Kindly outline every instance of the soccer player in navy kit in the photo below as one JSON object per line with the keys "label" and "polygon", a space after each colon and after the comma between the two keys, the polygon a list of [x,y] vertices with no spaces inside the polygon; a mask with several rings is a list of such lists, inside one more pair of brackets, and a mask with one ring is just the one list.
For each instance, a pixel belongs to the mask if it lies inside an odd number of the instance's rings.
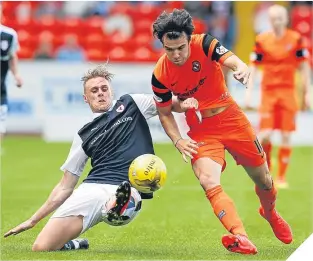
{"label": "soccer player in navy kit", "polygon": [[[7,88],[6,84],[7,76],[10,69],[15,79],[17,88],[22,86],[22,80],[18,72],[18,60],[17,53],[19,46],[17,34],[15,30],[9,27],[0,24],[1,46],[0,44],[1,50],[1,78],[0,111],[0,140],[1,140],[6,131],[6,122],[5,124],[8,108]],[[1,9],[0,12],[1,15]]]}
{"label": "soccer player in navy kit", "polygon": [[[90,228],[102,221],[109,223],[120,216],[124,208],[131,198],[136,202],[136,208],[129,222],[138,214],[141,204],[141,198],[152,198],[152,195],[141,194],[135,189],[131,187],[128,181],[128,170],[131,163],[137,156],[148,153],[154,154],[153,144],[149,128],[146,120],[157,115],[156,106],[152,95],[138,94],[131,95],[127,94],[122,96],[117,100],[113,100],[111,84],[112,75],[105,66],[99,65],[94,69],[90,69],[82,79],[84,86],[84,99],[94,114],[94,119],[82,127],[75,136],[67,159],[60,169],[65,173],[61,180],[53,190],[48,199],[32,217],[6,233],[5,237],[17,234],[33,227],[42,219],[56,210],[36,239],[32,251],[43,251],[66,250],[84,248],[88,248],[89,244],[86,239],[75,239]],[[182,112],[188,109],[197,107],[197,102],[191,98],[183,102],[173,100],[173,111]],[[89,157],[91,160],[92,168],[87,177],[79,187],[74,191],[75,187]]]}

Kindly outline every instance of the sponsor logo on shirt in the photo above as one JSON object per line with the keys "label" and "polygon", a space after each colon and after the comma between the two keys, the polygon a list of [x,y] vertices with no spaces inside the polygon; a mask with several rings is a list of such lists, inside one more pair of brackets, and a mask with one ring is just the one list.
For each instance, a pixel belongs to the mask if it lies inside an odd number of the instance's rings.
{"label": "sponsor logo on shirt", "polygon": [[105,135],[105,133],[109,131],[123,123],[125,123],[129,121],[131,121],[134,119],[131,117],[127,117],[120,119],[113,124],[109,129],[105,129],[102,133],[98,135],[91,141],[90,145],[93,145],[101,136]]}

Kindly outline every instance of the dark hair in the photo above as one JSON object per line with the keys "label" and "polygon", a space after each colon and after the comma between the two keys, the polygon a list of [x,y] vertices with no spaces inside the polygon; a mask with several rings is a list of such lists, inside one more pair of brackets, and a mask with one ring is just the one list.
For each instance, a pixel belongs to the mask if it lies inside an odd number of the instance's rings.
{"label": "dark hair", "polygon": [[185,32],[189,41],[194,30],[194,26],[192,20],[192,18],[188,12],[184,9],[174,9],[172,13],[168,13],[165,11],[159,16],[153,24],[153,35],[158,38],[162,43],[163,41],[162,39],[165,34],[168,39],[176,39],[181,36],[183,32]]}

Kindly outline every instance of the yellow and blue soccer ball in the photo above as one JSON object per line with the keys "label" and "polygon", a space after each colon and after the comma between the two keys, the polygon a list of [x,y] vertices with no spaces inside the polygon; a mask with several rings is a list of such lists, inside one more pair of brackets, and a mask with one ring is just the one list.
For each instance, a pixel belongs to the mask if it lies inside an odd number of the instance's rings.
{"label": "yellow and blue soccer ball", "polygon": [[139,191],[143,193],[149,193],[154,192],[158,190],[164,186],[166,180],[167,174],[166,166],[162,160],[158,156],[151,154],[145,154],[136,158],[131,164],[129,170],[129,180],[133,187]]}

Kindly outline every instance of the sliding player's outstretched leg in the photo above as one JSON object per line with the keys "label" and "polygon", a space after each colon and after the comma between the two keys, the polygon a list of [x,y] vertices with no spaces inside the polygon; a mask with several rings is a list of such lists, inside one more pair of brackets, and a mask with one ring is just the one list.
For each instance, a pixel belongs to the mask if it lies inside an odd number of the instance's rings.
{"label": "sliding player's outstretched leg", "polygon": [[131,197],[131,186],[129,182],[127,181],[123,181],[119,186],[116,191],[116,198],[115,205],[109,210],[107,214],[107,218],[109,221],[118,220],[121,215],[127,207],[128,204]]}

